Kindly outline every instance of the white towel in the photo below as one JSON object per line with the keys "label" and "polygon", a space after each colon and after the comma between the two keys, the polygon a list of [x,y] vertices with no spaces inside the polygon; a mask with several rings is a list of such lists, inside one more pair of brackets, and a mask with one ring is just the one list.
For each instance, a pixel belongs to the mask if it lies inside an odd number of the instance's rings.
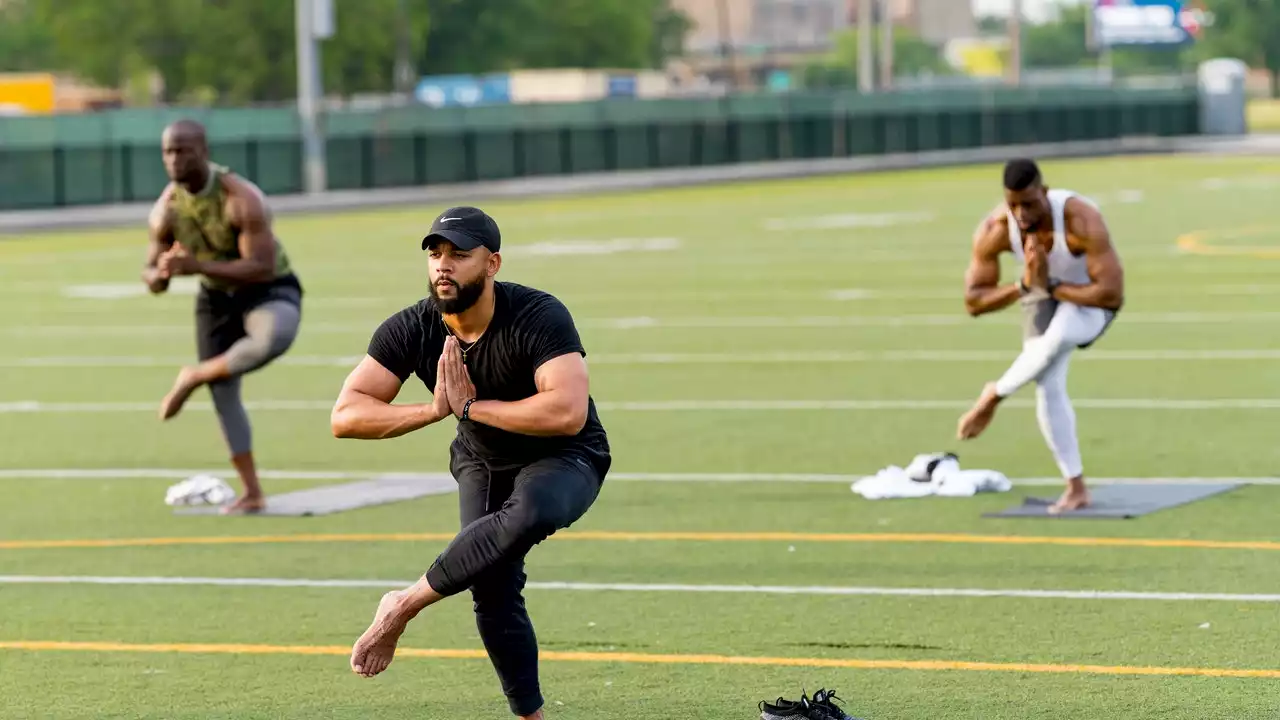
{"label": "white towel", "polygon": [[1012,488],[1012,484],[1006,476],[998,471],[982,469],[962,470],[955,455],[948,453],[930,453],[916,456],[906,469],[893,465],[884,468],[875,475],[862,478],[851,484],[852,491],[868,499],[909,498],[924,497],[933,495],[947,497],[969,497],[981,492],[1006,492]]}
{"label": "white towel", "polygon": [[220,479],[212,475],[200,474],[187,479],[172,486],[166,491],[165,503],[170,506],[204,505],[221,505],[235,498],[235,492],[230,486]]}
{"label": "white towel", "polygon": [[932,484],[935,488],[935,495],[950,497],[967,497],[982,492],[1008,492],[1012,487],[1012,483],[1004,474],[993,470],[961,470],[957,467],[954,471],[946,472],[940,475],[935,474]]}
{"label": "white towel", "polygon": [[934,494],[935,489],[930,482],[913,481],[903,468],[896,466],[890,466],[879,471],[876,475],[862,478],[852,484],[852,490],[868,499],[924,497]]}

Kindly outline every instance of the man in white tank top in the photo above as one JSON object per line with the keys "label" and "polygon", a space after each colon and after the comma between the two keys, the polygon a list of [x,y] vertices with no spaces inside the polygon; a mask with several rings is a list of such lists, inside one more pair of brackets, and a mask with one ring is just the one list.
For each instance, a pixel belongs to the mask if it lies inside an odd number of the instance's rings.
{"label": "man in white tank top", "polygon": [[[1037,416],[1040,427],[1068,487],[1062,496],[1048,511],[1054,514],[1086,507],[1089,503],[1076,431],[1075,414],[1067,392],[1067,368],[1073,350],[1089,347],[1103,334],[1124,302],[1123,269],[1102,216],[1094,203],[1070,191],[1047,189],[1035,161],[1019,158],[1006,164],[1004,174],[1004,202],[989,215],[975,232],[971,259],[966,274],[965,308],[974,317],[1020,303],[1025,315],[1023,350],[1001,378],[986,385],[973,408],[959,420],[958,437],[965,440],[975,438],[989,425],[1000,402],[1033,380],[1037,386]],[[1000,284],[999,256],[1010,251],[1021,263],[1024,270],[1016,283]]]}

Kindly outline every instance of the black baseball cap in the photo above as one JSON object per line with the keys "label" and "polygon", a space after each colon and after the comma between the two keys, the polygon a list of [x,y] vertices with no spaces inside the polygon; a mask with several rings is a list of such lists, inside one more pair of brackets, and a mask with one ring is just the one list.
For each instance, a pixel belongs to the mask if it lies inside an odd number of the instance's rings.
{"label": "black baseball cap", "polygon": [[436,239],[446,240],[463,250],[472,250],[482,246],[495,253],[500,251],[501,235],[497,223],[487,214],[478,208],[467,206],[451,207],[439,215],[422,241],[422,249],[426,250]]}

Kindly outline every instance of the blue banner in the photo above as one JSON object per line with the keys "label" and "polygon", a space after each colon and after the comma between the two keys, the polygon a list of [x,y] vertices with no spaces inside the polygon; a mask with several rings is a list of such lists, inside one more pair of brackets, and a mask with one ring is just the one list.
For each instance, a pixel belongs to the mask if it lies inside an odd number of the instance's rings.
{"label": "blue banner", "polygon": [[633,75],[609,75],[607,79],[607,96],[611,98],[636,98],[638,91],[638,83],[637,78]]}
{"label": "blue banner", "polygon": [[1103,47],[1132,45],[1143,46],[1180,46],[1195,41],[1203,23],[1203,15],[1198,2],[1184,2],[1180,0],[1094,0],[1092,9],[1094,42]]}
{"label": "blue banner", "polygon": [[434,107],[449,107],[502,104],[511,102],[510,77],[505,74],[495,74],[481,77],[465,75],[431,76],[421,78],[415,90],[415,97],[419,102]]}

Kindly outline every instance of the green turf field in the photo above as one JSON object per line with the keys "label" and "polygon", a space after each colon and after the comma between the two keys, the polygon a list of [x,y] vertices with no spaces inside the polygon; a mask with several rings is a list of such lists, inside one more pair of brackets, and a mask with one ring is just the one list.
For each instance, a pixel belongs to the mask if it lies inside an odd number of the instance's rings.
{"label": "green turf field", "polygon": [[[868,502],[850,493],[849,479],[928,451],[957,449],[965,466],[995,468],[1018,480],[1056,474],[1036,425],[1030,387],[970,446],[952,442],[957,417],[1015,355],[1019,340],[1017,312],[973,320],[962,311],[962,278],[974,225],[999,200],[999,168],[984,167],[484,205],[504,227],[504,278],[555,292],[572,309],[590,353],[593,392],[614,446],[614,478],[581,524],[535,549],[528,562],[532,588],[527,599],[539,633],[549,719],[757,718],[756,702],[834,686],[852,714],[874,720],[1272,718],[1280,685],[1280,606],[1273,597],[1158,599],[1150,593],[1280,594],[1280,487],[1260,484],[1141,519],[1122,521],[991,520],[980,515],[1057,489],[1025,485],[1001,496]],[[194,349],[189,291],[156,298],[135,294],[146,231],[142,227],[0,240],[0,490],[0,716],[7,718],[509,718],[464,596],[427,610],[401,641],[407,653],[375,680],[352,675],[345,657],[388,583],[412,582],[457,528],[453,494],[314,519],[176,517],[162,499],[184,470],[223,469],[224,449],[204,391],[170,424],[156,420],[156,405]],[[1100,344],[1075,358],[1070,375],[1087,473],[1099,478],[1274,477],[1280,464],[1280,328],[1275,161],[1201,158],[1044,162],[1048,182],[1100,199],[1127,270],[1129,304]],[[278,229],[308,290],[302,334],[289,356],[245,382],[259,458],[271,493],[322,485],[304,472],[445,471],[448,425],[387,442],[336,441],[329,432],[328,407],[378,322],[424,294],[426,263],[417,243],[439,207],[279,220]],[[269,578],[271,585],[177,584],[180,578]],[[1050,591],[1050,597],[957,595],[955,589]],[[277,580],[372,580],[364,586],[284,585]],[[1137,597],[1064,597],[1064,591],[1129,591]],[[155,578],[155,584],[94,584],[86,578]],[[103,478],[26,471],[110,470]],[[430,397],[413,379],[402,399]],[[940,592],[937,596],[892,594],[893,588]]]}

